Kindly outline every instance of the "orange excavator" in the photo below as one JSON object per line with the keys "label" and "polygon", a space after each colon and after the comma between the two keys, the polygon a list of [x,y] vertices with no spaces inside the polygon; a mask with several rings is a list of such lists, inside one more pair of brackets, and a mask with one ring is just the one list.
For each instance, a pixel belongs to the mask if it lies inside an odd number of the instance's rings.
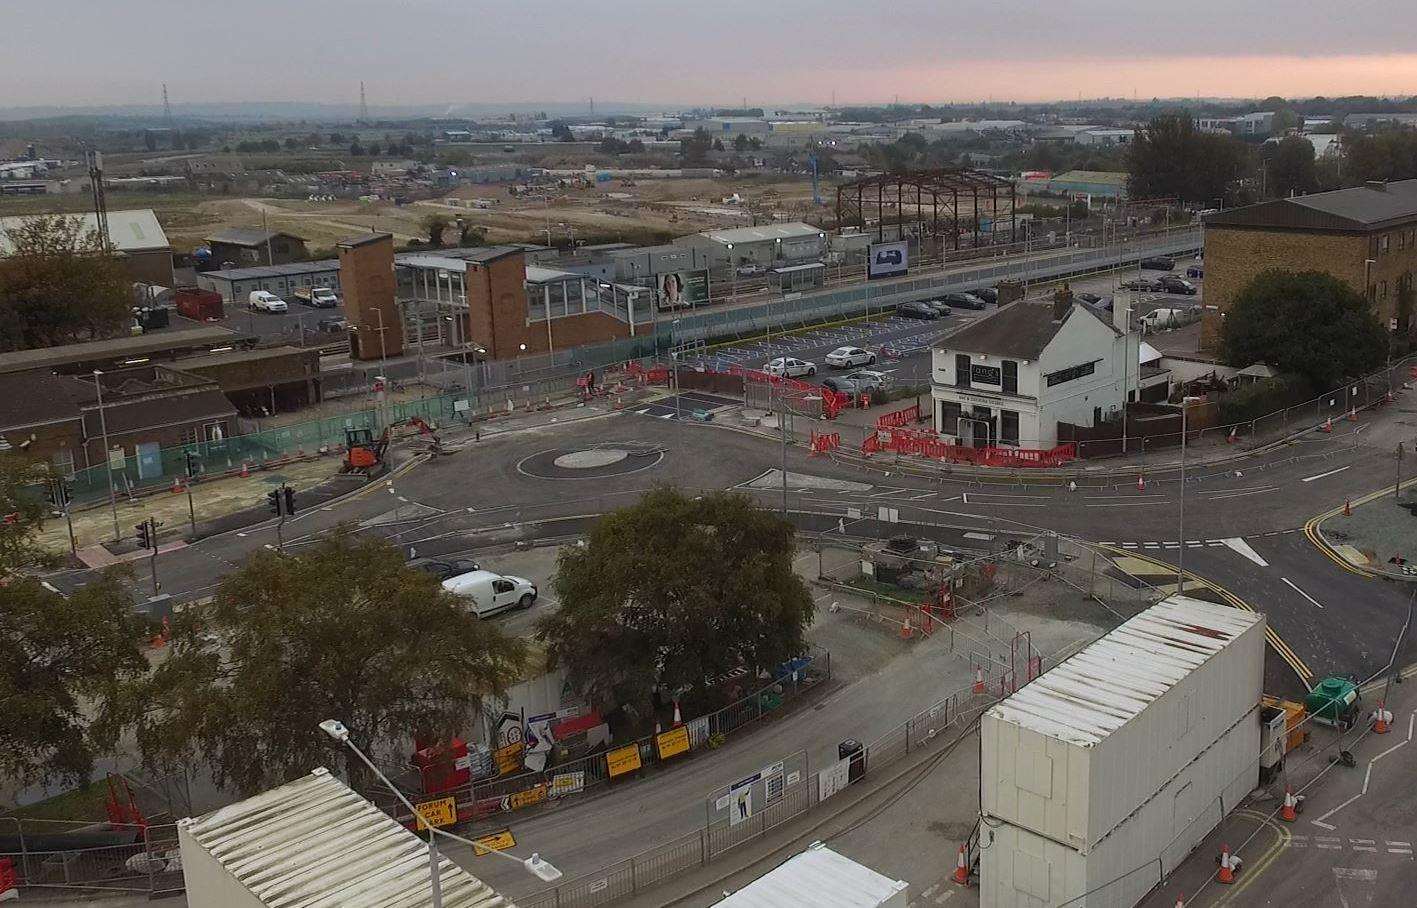
{"label": "orange excavator", "polygon": [[[375,437],[370,428],[346,428],[346,452],[341,472],[371,475],[381,472],[385,465],[385,457],[394,424],[385,428],[379,436]],[[431,449],[436,453],[441,450],[438,436],[434,428],[421,418],[416,416],[408,420],[407,425],[416,428],[419,435],[431,438]]]}

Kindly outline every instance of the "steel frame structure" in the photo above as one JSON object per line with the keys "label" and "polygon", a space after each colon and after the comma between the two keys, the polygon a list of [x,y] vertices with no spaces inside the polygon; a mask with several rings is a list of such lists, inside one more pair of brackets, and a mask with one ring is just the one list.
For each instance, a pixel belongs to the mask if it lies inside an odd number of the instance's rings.
{"label": "steel frame structure", "polygon": [[[997,228],[1002,218],[1001,206],[1007,206],[1008,242],[1016,242],[1018,226],[1016,216],[1017,191],[1013,181],[973,169],[953,168],[923,171],[877,174],[837,187],[836,213],[838,229],[855,225],[867,232],[874,226],[878,242],[884,242],[888,208],[893,208],[903,239],[905,225],[914,221],[920,238],[950,235],[955,250],[961,247],[960,238],[967,228],[972,234],[974,247],[980,245],[981,201],[987,201],[991,238],[1002,232]],[[872,207],[876,213],[873,219],[868,217]],[[907,216],[912,207],[914,218]],[[962,213],[967,218],[962,226]]]}

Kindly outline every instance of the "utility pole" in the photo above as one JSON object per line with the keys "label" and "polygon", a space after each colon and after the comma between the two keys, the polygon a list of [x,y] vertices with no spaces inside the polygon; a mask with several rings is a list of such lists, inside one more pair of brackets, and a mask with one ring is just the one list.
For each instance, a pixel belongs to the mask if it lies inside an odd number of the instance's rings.
{"label": "utility pole", "polygon": [[1394,497],[1396,499],[1400,497],[1402,472],[1402,461],[1404,454],[1404,444],[1399,442],[1396,449],[1397,469]]}
{"label": "utility pole", "polygon": [[191,532],[194,540],[196,536],[195,510],[192,487],[199,470],[199,462],[196,454],[190,451],[185,453],[187,479],[186,490],[189,506],[189,516]]}
{"label": "utility pole", "polygon": [[175,136],[173,128],[173,121],[171,108],[169,100],[167,82],[162,83],[162,94],[165,124],[169,132],[169,141],[175,141]]}

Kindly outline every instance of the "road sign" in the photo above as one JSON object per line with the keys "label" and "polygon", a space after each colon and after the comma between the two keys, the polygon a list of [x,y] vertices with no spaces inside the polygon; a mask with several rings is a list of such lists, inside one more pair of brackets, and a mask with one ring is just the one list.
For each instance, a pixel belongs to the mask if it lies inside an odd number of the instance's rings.
{"label": "road sign", "polygon": [[688,727],[680,726],[656,736],[656,745],[660,761],[680,754],[688,752],[690,748]]}
{"label": "road sign", "polygon": [[474,855],[482,856],[494,851],[503,851],[515,847],[516,842],[514,837],[510,830],[503,830],[482,836],[474,840]]}
{"label": "road sign", "polygon": [[554,798],[582,791],[584,788],[585,774],[583,770],[569,773],[560,773],[553,776],[548,796]]}
{"label": "road sign", "polygon": [[115,471],[125,469],[126,461],[125,450],[121,447],[115,447],[110,449],[108,458],[110,470]]}
{"label": "road sign", "polygon": [[607,755],[607,765],[608,773],[611,778],[641,769],[641,762],[638,744],[632,744],[610,751]]}
{"label": "road sign", "polygon": [[545,801],[548,794],[548,787],[546,783],[542,783],[503,797],[501,806],[505,810],[515,810]]}
{"label": "road sign", "polygon": [[[416,827],[419,831],[426,829],[429,823],[434,826],[440,828],[451,826],[457,821],[455,799],[450,796],[420,803],[416,805],[418,814],[416,821]],[[425,817],[428,823],[424,822]]]}
{"label": "road sign", "polygon": [[493,753],[499,776],[516,772],[522,769],[522,758],[523,744],[519,741],[497,749]]}

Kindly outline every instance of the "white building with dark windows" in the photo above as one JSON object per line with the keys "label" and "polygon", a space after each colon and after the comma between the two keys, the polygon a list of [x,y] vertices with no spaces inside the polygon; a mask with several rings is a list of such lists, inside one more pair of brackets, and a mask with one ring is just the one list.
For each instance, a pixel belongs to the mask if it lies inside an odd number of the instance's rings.
{"label": "white building with dark windows", "polygon": [[936,342],[931,369],[934,429],[950,443],[977,446],[997,445],[1048,449],[1058,444],[1058,422],[1090,426],[1119,415],[1125,400],[1138,400],[1138,357],[1140,337],[1110,323],[1107,314],[1070,301],[1039,300],[1011,303]]}

